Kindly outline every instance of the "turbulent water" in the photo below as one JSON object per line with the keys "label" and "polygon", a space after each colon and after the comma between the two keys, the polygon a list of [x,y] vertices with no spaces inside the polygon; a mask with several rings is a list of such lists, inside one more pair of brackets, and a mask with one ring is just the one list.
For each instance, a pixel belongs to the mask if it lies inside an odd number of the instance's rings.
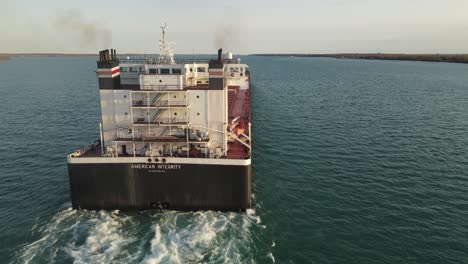
{"label": "turbulent water", "polygon": [[468,65],[437,63],[344,60],[312,58],[244,57],[252,72],[252,101],[254,125],[253,182],[254,208],[246,213],[199,212],[189,213],[171,211],[161,212],[78,211],[70,209],[66,154],[96,139],[98,134],[99,104],[94,58],[18,58],[0,63],[1,128],[0,147],[0,262],[11,263],[292,263],[467,263],[468,257]]}

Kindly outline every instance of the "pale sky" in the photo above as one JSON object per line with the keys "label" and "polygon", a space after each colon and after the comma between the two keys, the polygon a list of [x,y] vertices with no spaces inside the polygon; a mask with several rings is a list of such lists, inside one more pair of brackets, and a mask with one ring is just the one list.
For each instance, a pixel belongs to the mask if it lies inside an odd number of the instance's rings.
{"label": "pale sky", "polygon": [[205,0],[167,0],[163,1],[151,0],[76,0],[72,1],[64,0],[0,0],[0,53],[35,52],[95,53],[104,48],[116,48],[119,53],[158,53],[157,43],[160,38],[160,23],[167,22],[168,39],[176,43],[175,54],[214,53],[220,45],[236,54],[263,53],[336,53],[340,52],[435,53],[468,53],[468,0],[347,0],[271,1],[239,0],[235,1]]}

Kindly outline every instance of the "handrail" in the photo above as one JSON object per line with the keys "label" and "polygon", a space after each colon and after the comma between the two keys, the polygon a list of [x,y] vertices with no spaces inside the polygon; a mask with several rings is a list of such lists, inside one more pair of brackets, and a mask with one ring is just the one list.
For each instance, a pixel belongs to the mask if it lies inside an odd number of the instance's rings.
{"label": "handrail", "polygon": [[154,123],[163,124],[171,124],[184,123],[188,123],[188,118],[177,118],[173,117],[175,118],[157,118],[155,121],[154,119]]}
{"label": "handrail", "polygon": [[124,57],[120,57],[119,56],[118,61],[123,64],[141,64],[162,65],[167,65],[188,64],[205,64],[209,63],[210,59],[174,59],[174,63],[172,64],[164,63],[160,63],[157,59],[145,58],[130,58],[128,59]]}
{"label": "handrail", "polygon": [[[184,59],[178,58],[180,59],[174,59],[174,63],[172,64],[165,63],[161,63],[157,60],[159,59],[144,57],[140,57],[128,58],[124,56],[117,56],[117,61],[122,64],[141,64],[162,65],[166,65],[189,64],[207,64],[212,61],[216,61],[213,59]],[[235,59],[223,59],[223,63],[226,64],[237,64],[239,60]]]}
{"label": "handrail", "polygon": [[133,90],[132,93],[144,93],[150,91],[184,91],[184,89],[191,88],[196,88],[198,87],[205,88],[209,85],[207,84],[200,84],[192,85],[184,84],[186,85],[181,84],[177,85],[157,84],[139,84],[140,90]]}

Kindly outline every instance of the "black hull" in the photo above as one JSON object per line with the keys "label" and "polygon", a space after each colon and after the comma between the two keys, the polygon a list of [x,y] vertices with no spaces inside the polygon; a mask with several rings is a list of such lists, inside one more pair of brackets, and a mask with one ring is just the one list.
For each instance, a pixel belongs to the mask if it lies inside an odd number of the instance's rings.
{"label": "black hull", "polygon": [[162,164],[128,163],[68,163],[72,204],[74,209],[107,210],[119,209],[126,210],[167,209],[189,211],[200,210],[243,211],[251,207],[251,165],[218,165],[196,164]]}

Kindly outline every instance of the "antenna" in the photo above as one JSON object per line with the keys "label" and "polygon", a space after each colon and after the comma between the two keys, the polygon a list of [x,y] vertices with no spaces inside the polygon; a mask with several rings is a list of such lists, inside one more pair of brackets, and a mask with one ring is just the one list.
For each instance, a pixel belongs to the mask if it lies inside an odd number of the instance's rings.
{"label": "antenna", "polygon": [[159,42],[159,48],[160,50],[159,55],[159,59],[158,59],[160,64],[174,64],[174,55],[171,48],[172,42],[167,42],[166,39],[166,33],[165,31],[167,26],[166,22],[160,26],[162,31],[162,38]]}

